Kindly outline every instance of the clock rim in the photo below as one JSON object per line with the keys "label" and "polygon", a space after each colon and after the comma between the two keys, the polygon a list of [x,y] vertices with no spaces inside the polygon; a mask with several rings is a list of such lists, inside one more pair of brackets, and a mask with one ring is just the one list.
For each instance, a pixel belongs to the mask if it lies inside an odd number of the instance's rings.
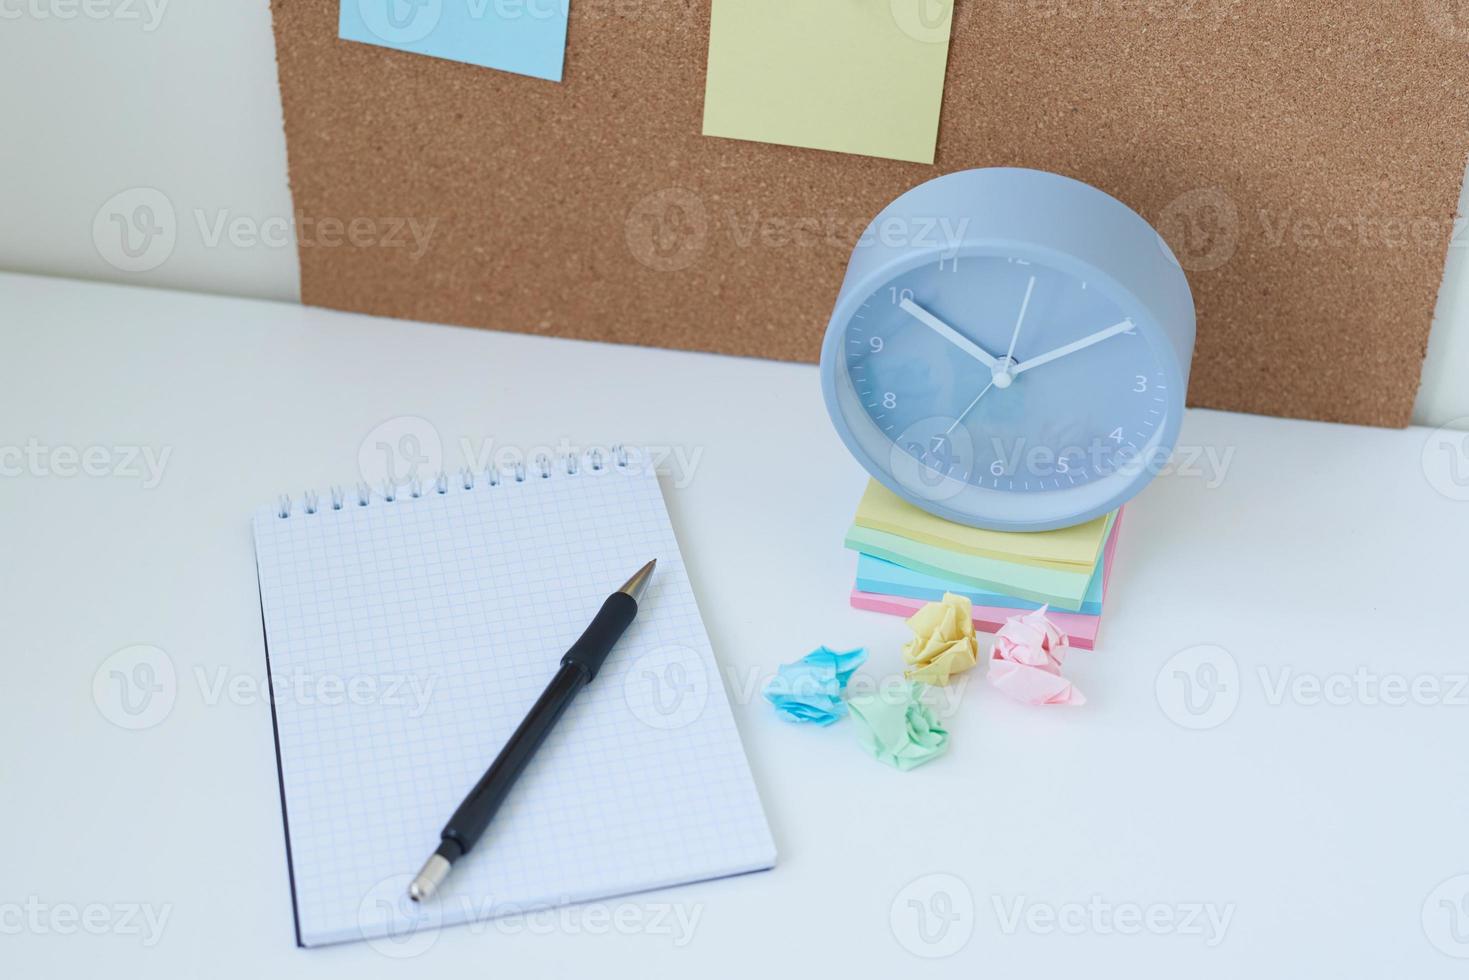
{"label": "clock rim", "polygon": [[[1145,461],[1125,482],[1111,477],[1076,490],[1098,486],[1117,487],[1096,503],[1077,508],[1062,508],[1071,490],[1053,491],[1045,497],[1058,503],[1051,516],[1019,519],[957,509],[915,494],[893,475],[890,467],[878,464],[857,436],[840,399],[838,370],[850,380],[845,354],[845,332],[863,303],[888,282],[929,262],[970,255],[1029,261],[1100,286],[1108,299],[1130,318],[1147,342],[1174,395],[1169,399],[1159,431],[1139,453],[1140,460],[1153,459],[1160,451],[1170,456],[1177,443],[1185,404],[1185,373],[1166,329],[1135,292],[1089,262],[1039,242],[1006,238],[973,236],[950,248],[932,246],[901,253],[874,267],[854,282],[844,282],[823,339],[820,362],[823,396],[829,416],[845,446],[871,476],[905,500],[934,515],[964,525],[1003,531],[1042,531],[1078,525],[1114,511],[1137,495],[1156,475]],[[1015,499],[1022,491],[988,489],[965,482],[963,487],[1002,495],[995,500]],[[858,415],[888,446],[894,443],[864,411]],[[1160,237],[1158,246],[1172,259]],[[1174,258],[1180,276],[1184,275]]]}

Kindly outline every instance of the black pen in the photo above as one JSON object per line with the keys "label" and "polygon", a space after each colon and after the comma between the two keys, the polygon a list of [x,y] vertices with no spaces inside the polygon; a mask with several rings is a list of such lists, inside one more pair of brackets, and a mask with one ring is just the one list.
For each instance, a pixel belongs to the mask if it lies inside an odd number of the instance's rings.
{"label": "black pen", "polygon": [[639,601],[655,568],[656,558],[637,571],[621,588],[608,597],[588,627],[563,656],[558,671],[493,762],[444,826],[439,845],[409,885],[409,896],[415,901],[429,900],[448,875],[453,863],[475,845],[516,781],[581,688],[593,680],[612,649],[637,614]]}

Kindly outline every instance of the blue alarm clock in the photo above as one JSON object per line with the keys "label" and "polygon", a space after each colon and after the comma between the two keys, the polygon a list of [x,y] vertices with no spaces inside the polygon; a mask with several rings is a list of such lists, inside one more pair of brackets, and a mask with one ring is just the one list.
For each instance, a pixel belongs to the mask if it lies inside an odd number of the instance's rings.
{"label": "blue alarm clock", "polygon": [[998,530],[1037,531],[1078,524],[1113,510],[1139,492],[1170,454],[1178,435],[1195,336],[1195,308],[1183,270],[1160,235],[1139,215],[1111,196],[1071,178],[1028,169],[1000,168],[949,173],[907,191],[876,216],[855,246],[824,340],[820,368],[826,404],[844,444],[874,477],[910,502],[951,521]]}

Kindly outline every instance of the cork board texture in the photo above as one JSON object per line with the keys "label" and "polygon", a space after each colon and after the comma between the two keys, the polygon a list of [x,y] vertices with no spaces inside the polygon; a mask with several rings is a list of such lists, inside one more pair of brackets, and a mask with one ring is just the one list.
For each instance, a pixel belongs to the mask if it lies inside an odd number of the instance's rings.
{"label": "cork board texture", "polygon": [[337,0],[272,0],[304,303],[427,321],[812,362],[853,244],[868,220],[904,189],[940,173],[980,166],[1029,166],[1077,177],[1118,196],[1158,227],[1187,270],[1200,314],[1189,398],[1193,406],[1398,427],[1410,418],[1469,147],[1469,20],[1456,0],[960,0],[955,12],[936,163],[930,166],[701,136],[709,0],[572,0],[564,83],[558,84],[337,39]]}

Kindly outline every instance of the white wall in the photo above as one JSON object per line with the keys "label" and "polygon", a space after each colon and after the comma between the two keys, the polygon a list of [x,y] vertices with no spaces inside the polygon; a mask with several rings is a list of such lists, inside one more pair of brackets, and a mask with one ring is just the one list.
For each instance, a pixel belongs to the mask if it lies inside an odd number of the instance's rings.
{"label": "white wall", "polygon": [[[0,212],[0,268],[289,300],[299,296],[298,269],[289,226],[291,211],[268,0],[0,0]],[[1451,252],[1414,417],[1422,424],[1469,426],[1469,250],[1468,232]],[[104,205],[121,191],[130,214],[139,203],[173,210],[175,237],[157,236],[149,248],[134,256],[119,250],[117,228],[104,228],[94,241],[93,224]],[[258,233],[254,239],[218,233],[227,223]]]}

